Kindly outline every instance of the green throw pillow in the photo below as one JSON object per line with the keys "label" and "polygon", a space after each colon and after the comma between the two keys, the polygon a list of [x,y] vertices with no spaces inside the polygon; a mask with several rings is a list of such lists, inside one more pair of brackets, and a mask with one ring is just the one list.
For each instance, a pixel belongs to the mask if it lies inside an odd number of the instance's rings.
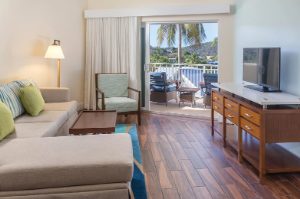
{"label": "green throw pillow", "polygon": [[37,87],[30,85],[31,86],[27,86],[20,89],[20,97],[22,104],[24,107],[27,113],[32,116],[37,116],[44,108],[45,103],[41,93],[39,89]]}
{"label": "green throw pillow", "polygon": [[14,122],[12,114],[10,110],[4,103],[0,102],[0,140],[1,140],[7,136],[14,131]]}

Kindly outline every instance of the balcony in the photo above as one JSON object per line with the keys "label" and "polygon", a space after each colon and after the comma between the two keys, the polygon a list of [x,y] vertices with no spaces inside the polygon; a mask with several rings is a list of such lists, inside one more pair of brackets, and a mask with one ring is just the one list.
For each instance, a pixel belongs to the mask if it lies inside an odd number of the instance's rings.
{"label": "balcony", "polygon": [[187,103],[179,105],[178,101],[173,100],[169,101],[168,105],[151,102],[150,107],[151,111],[159,113],[166,113],[170,114],[183,115],[197,117],[210,117],[210,112],[209,107],[205,106],[203,102],[203,97],[205,89],[203,74],[207,73],[212,74],[218,74],[218,65],[210,64],[184,64],[186,63],[181,64],[173,63],[175,64],[165,63],[151,63],[145,66],[148,72],[166,72],[167,76],[167,80],[171,82],[178,82],[183,87],[197,88],[201,89],[195,94],[195,105],[191,106],[191,103]]}
{"label": "balcony", "polygon": [[147,71],[152,72],[166,72],[168,80],[171,81],[179,81],[187,87],[194,87],[201,88],[201,83],[205,82],[204,81],[203,76],[204,73],[208,73],[217,74],[218,72],[218,65],[208,64],[186,64],[184,63],[180,64],[174,63],[176,64],[164,63],[151,63],[147,65],[146,64],[147,70]]}

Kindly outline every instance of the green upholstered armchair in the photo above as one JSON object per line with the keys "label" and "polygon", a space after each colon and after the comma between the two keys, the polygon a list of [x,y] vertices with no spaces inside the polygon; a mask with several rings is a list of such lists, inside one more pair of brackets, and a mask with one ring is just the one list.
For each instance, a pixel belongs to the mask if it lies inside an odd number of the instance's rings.
{"label": "green upholstered armchair", "polygon": [[[114,74],[111,73],[107,74],[102,73],[98,73],[95,78],[96,82],[96,94],[97,110],[116,110],[119,115],[137,114],[138,120],[138,124],[141,125],[141,112],[140,105],[141,91],[128,87],[128,76],[126,73]],[[135,95],[132,95],[134,91]]]}

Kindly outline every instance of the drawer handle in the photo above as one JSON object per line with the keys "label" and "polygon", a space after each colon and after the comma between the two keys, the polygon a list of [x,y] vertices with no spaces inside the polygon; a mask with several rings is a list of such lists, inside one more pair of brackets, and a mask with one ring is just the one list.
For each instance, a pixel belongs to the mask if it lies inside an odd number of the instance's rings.
{"label": "drawer handle", "polygon": [[216,100],[220,99],[218,97],[214,97],[215,101]]}
{"label": "drawer handle", "polygon": [[252,117],[253,116],[247,113],[244,113],[245,116],[249,118],[250,118]]}
{"label": "drawer handle", "polygon": [[247,125],[245,125],[245,128],[248,130],[253,130]]}
{"label": "drawer handle", "polygon": [[226,116],[229,118],[234,118],[234,116],[233,116],[229,114],[229,115]]}
{"label": "drawer handle", "polygon": [[218,106],[214,106],[214,109],[218,109]]}
{"label": "drawer handle", "polygon": [[227,105],[230,109],[232,106],[231,104],[227,104]]}

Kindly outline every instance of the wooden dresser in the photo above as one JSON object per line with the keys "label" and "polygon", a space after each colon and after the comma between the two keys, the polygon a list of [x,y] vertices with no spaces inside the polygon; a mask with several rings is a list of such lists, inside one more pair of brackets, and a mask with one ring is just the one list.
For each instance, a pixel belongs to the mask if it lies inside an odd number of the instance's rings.
{"label": "wooden dresser", "polygon": [[[281,168],[272,168],[272,165],[266,166],[266,145],[273,143],[300,142],[300,111],[299,107],[300,103],[300,98],[286,93],[264,93],[246,88],[242,85],[231,83],[225,83],[221,84],[213,84],[218,89],[213,89],[211,98],[212,102],[211,120],[212,126],[212,135],[214,135],[215,129],[215,112],[219,113],[222,117],[222,134],[225,148],[227,143],[227,129],[228,121],[238,127],[237,149],[239,162],[244,158],[258,168],[260,180],[266,173],[289,172],[300,172],[300,165],[290,166],[284,166]],[[247,134],[256,139],[259,143],[259,152],[257,155],[258,164],[254,163],[254,160],[243,153],[243,147],[246,143],[243,139],[243,134]]]}

